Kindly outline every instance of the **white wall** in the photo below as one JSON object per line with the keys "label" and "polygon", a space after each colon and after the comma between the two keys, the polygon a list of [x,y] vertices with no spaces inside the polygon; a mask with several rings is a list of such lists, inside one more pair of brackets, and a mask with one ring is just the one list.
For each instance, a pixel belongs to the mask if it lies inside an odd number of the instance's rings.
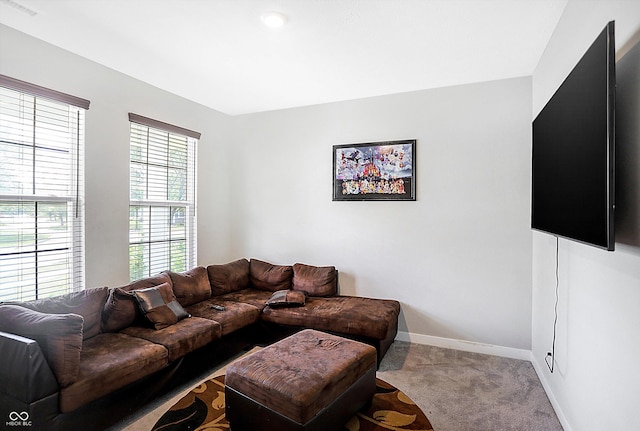
{"label": "white wall", "polygon": [[567,431],[602,429],[615,430],[638,429],[637,409],[640,404],[640,368],[637,361],[640,355],[640,244],[638,211],[640,174],[638,168],[640,149],[640,50],[632,47],[640,38],[640,1],[578,1],[570,0],[555,32],[533,75],[533,117],[537,114],[609,20],[615,20],[618,66],[617,140],[619,179],[617,186],[616,251],[611,253],[565,240],[559,240],[559,302],[555,369],[552,375],[543,361],[547,351],[551,351],[555,293],[555,238],[541,233],[533,232],[533,317],[532,348],[534,364]]}
{"label": "white wall", "polygon": [[[437,337],[529,350],[531,345],[531,235],[529,229],[529,199],[531,91],[531,78],[512,79],[231,118],[170,94],[3,26],[0,30],[1,73],[92,100],[86,131],[86,242],[87,286],[118,285],[127,282],[128,160],[128,111],[203,132],[199,148],[199,264],[219,263],[244,256],[286,263],[334,264],[340,271],[342,293],[393,298],[402,301],[401,331],[411,335]],[[332,144],[417,138],[417,202],[332,202],[331,197]]]}
{"label": "white wall", "polygon": [[[211,155],[218,144],[217,135],[228,125],[227,116],[176,96],[16,31],[0,24],[0,73],[90,100],[91,105],[86,117],[86,183],[86,203],[85,207],[86,227],[86,286],[93,287],[102,285],[117,286],[128,282],[129,132],[128,111],[201,132],[199,151],[205,163],[199,165],[200,179],[198,187],[201,192],[213,184],[223,184],[226,178],[223,170],[216,166],[217,160]],[[198,234],[207,234],[207,241],[217,241],[220,231],[214,228],[204,229]],[[225,215],[216,213],[219,223],[225,223]]]}
{"label": "white wall", "polygon": [[[528,226],[531,78],[522,78],[231,118],[178,97],[9,28],[0,25],[0,73],[92,100],[86,123],[86,262],[87,286],[120,286],[128,281],[128,111],[202,132],[199,148],[198,217],[199,264],[221,263],[240,257],[255,257],[279,263],[305,262],[318,265],[335,265],[340,271],[342,293],[394,298],[402,301],[401,332],[437,337],[529,350],[531,341],[531,237]],[[332,144],[413,138],[417,139],[417,202],[331,202]]]}
{"label": "white wall", "polygon": [[[531,320],[531,233],[529,229],[531,78],[514,79],[242,116],[233,118],[232,136],[227,137],[230,183],[231,257],[253,257],[284,264],[303,262],[316,265],[335,265],[340,271],[341,293],[398,299],[402,304],[400,330],[414,336],[440,337],[530,350]],[[417,202],[332,202],[332,145],[395,139],[417,139]],[[216,244],[199,246],[203,261],[214,261]]]}

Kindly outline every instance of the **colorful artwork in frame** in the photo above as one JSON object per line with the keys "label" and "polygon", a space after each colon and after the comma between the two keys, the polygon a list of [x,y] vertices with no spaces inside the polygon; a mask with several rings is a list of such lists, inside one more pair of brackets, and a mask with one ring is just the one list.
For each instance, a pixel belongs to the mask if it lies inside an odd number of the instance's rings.
{"label": "colorful artwork in frame", "polygon": [[382,142],[338,145],[333,145],[333,201],[394,200],[416,201],[415,186],[415,160],[416,140],[399,140]]}

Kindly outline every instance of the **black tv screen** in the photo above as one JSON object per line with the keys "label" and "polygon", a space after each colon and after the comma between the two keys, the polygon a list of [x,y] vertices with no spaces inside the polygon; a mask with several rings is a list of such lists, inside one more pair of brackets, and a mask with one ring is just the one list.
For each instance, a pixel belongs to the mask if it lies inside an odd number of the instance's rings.
{"label": "black tv screen", "polygon": [[615,72],[614,22],[610,22],[586,52],[533,122],[532,173],[532,228],[541,231],[609,250],[614,250],[614,180],[615,160],[614,156]]}

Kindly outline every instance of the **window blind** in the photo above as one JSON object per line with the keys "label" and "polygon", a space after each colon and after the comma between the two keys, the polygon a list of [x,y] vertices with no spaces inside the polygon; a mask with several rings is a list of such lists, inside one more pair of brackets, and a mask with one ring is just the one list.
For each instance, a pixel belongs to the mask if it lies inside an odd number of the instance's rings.
{"label": "window blind", "polygon": [[85,108],[70,104],[68,100],[82,100],[88,109],[88,101],[43,88],[0,75],[0,301],[21,301],[42,298],[84,289],[84,166],[84,126]]}
{"label": "window blind", "polygon": [[134,280],[153,275],[165,270],[182,272],[196,265],[196,166],[197,144],[200,134],[134,114],[130,114],[130,193],[129,240],[130,279]]}

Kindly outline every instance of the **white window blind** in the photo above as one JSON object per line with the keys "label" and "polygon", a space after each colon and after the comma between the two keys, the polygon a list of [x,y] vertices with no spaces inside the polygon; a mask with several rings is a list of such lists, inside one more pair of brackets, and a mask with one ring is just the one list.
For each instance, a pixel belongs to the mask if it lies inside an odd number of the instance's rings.
{"label": "white window blind", "polygon": [[88,101],[0,75],[0,301],[21,301],[42,298],[84,289],[84,193],[83,180],[84,122],[85,110],[90,106]]}
{"label": "white window blind", "polygon": [[165,270],[180,272],[185,271],[195,266],[196,260],[196,166],[197,142],[201,134],[134,114],[130,114],[130,197],[129,242],[130,280],[134,280],[153,275]]}

